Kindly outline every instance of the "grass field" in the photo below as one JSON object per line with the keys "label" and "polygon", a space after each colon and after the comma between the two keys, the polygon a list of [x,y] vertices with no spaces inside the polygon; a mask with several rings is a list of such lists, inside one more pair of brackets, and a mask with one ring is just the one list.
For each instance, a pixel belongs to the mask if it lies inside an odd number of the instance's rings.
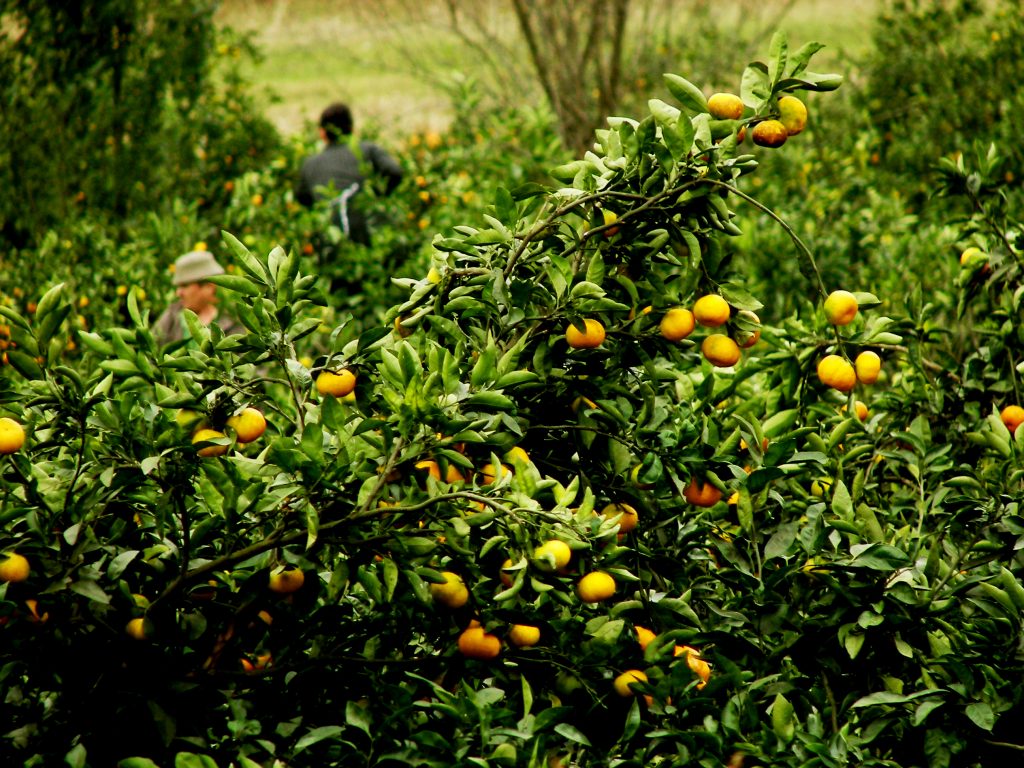
{"label": "grass field", "polygon": [[[443,128],[449,119],[448,96],[440,84],[480,66],[479,54],[454,32],[444,2],[428,0],[418,3],[401,0],[367,5],[344,0],[317,3],[310,0],[226,0],[219,11],[219,22],[250,33],[265,58],[248,74],[275,97],[267,105],[267,114],[285,134],[301,131],[329,101],[342,99],[352,105],[358,122],[371,121],[390,134]],[[764,46],[774,27],[785,29],[795,45],[816,38],[830,48],[818,59],[823,63],[848,65],[865,49],[876,0],[855,4],[840,0],[771,0],[762,4],[746,0],[686,3],[675,0],[650,0],[634,3],[676,26],[682,40],[695,14],[712,21],[729,36],[733,30],[737,40],[752,40]],[[493,1],[458,3],[461,13],[472,7],[472,20],[482,19],[488,34],[515,49],[518,34],[508,4]],[[524,53],[512,57],[528,67]],[[763,56],[765,51],[754,49],[753,56]],[[462,18],[469,35],[471,25]]]}

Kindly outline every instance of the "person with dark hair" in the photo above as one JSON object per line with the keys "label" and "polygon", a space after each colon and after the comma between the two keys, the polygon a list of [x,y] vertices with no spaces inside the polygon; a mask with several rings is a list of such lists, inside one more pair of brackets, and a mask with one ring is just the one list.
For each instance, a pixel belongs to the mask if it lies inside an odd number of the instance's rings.
{"label": "person with dark hair", "polygon": [[371,244],[370,228],[365,212],[361,210],[357,196],[367,182],[366,173],[372,173],[383,181],[382,194],[390,194],[402,179],[403,169],[390,155],[377,145],[368,141],[355,141],[352,136],[353,124],[351,112],[347,104],[333,103],[323,110],[319,124],[319,133],[326,146],[321,152],[306,159],[302,165],[296,195],[297,201],[309,208],[322,199],[330,202],[331,222],[339,227],[349,240],[365,245]]}

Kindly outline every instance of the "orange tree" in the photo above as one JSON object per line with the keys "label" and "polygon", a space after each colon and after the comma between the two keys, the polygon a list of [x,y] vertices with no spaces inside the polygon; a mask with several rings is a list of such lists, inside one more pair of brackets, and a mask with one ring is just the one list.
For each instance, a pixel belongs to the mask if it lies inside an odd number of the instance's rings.
{"label": "orange tree", "polygon": [[[1015,440],[995,408],[946,414],[952,383],[929,357],[927,311],[882,317],[878,299],[852,285],[830,303],[808,247],[794,237],[790,253],[808,278],[807,312],[762,325],[772,312],[747,291],[727,241],[741,232],[729,201],[759,202],[740,188],[758,158],[738,151],[739,132],[777,117],[780,94],[836,88],[839,78],[807,71],[815,43],[792,52],[777,34],[767,63],[753,62],[741,76],[739,117],[713,119],[703,92],[679,76],[665,76],[675,106],[655,98],[643,119],[612,118],[586,156],[553,171],[561,186],[528,185],[499,193],[482,222],[435,239],[431,268],[379,327],[337,326],[317,359],[301,361],[295,350],[320,327],[313,277],[299,273],[300,255],[277,247],[263,259],[226,233],[236,269],[214,280],[230,292],[247,334],[225,337],[191,318],[187,345],[159,349],[134,294],[127,295],[125,327],[72,332],[70,298],[58,284],[38,300],[31,318],[4,306],[6,352],[19,376],[0,379],[5,422],[0,422],[0,621],[5,755],[29,765],[217,766],[300,765],[622,765],[709,766],[978,765],[1007,753],[1020,707],[1020,516],[1022,429]],[[86,354],[78,368],[59,362],[71,332]],[[1004,258],[1021,258],[1007,238]]]}

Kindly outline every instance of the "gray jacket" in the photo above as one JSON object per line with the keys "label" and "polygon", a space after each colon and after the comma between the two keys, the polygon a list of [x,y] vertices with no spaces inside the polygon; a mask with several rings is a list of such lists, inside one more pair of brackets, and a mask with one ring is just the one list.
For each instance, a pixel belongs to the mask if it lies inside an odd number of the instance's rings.
{"label": "gray jacket", "polygon": [[403,173],[401,166],[380,147],[370,142],[359,142],[354,152],[352,143],[343,141],[329,145],[321,152],[306,159],[301,167],[299,183],[296,192],[296,199],[308,208],[318,200],[329,199],[332,223],[340,227],[350,240],[366,245],[370,244],[370,233],[365,213],[361,210],[356,196],[366,182],[363,170],[371,171],[385,180],[384,194],[389,194],[401,180]]}

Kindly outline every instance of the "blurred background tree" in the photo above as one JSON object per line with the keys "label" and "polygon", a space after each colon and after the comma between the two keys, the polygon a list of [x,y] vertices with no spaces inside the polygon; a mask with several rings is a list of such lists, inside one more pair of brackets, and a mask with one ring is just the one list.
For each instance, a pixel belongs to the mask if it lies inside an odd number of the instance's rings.
{"label": "blurred background tree", "polygon": [[215,3],[205,0],[172,0],[155,4],[136,0],[91,0],[73,4],[50,0],[6,0],[0,8],[0,26],[5,33],[0,49],[0,92],[6,117],[0,124],[0,232],[14,246],[29,244],[48,228],[64,221],[76,207],[115,217],[157,208],[178,193],[206,202],[221,184],[208,160],[224,166],[261,165],[269,149],[279,144],[275,129],[257,111],[230,68],[248,48],[214,26]]}

